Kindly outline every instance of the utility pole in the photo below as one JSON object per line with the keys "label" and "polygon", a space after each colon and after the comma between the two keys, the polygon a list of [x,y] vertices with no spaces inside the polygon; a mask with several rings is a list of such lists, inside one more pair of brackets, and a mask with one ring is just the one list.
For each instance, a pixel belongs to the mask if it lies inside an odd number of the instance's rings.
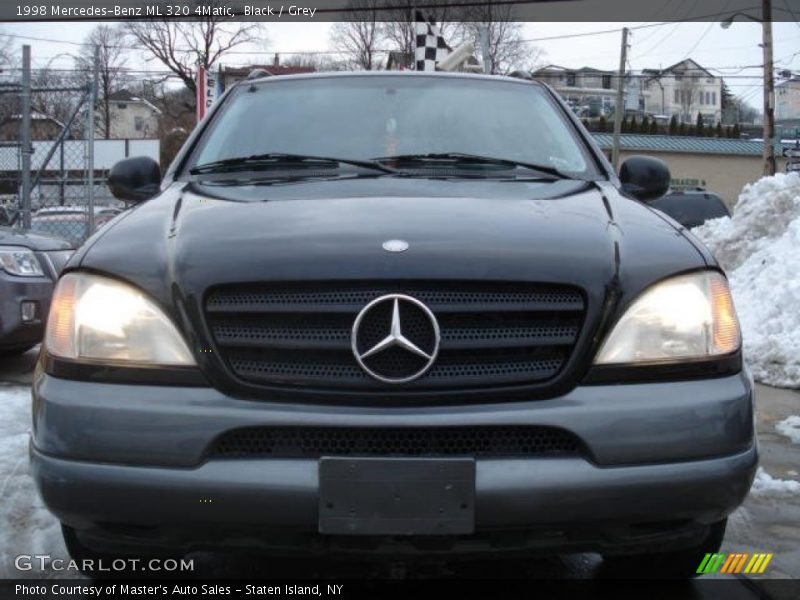
{"label": "utility pole", "polygon": [[618,76],[618,81],[614,120],[614,127],[612,153],[612,164],[615,172],[619,169],[620,138],[624,108],[624,98],[625,72],[627,60],[628,40],[629,31],[627,27],[622,29],[622,43]]}
{"label": "utility pole", "polygon": [[489,23],[483,23],[480,27],[480,39],[482,50],[482,55],[484,66],[484,73],[491,74],[492,70],[489,40]]}
{"label": "utility pole", "polygon": [[30,229],[31,225],[31,158],[32,154],[31,125],[31,47],[23,44],[22,51],[22,74],[21,97],[21,129],[20,133],[21,147],[21,201],[23,229]]}
{"label": "utility pole", "polygon": [[87,99],[88,104],[87,109],[87,176],[88,234],[94,233],[95,226],[94,203],[94,156],[95,134],[95,111],[97,102],[99,74],[100,54],[100,50],[99,46],[95,46],[94,51],[94,70]]}
{"label": "utility pole", "polygon": [[764,101],[763,108],[764,116],[763,131],[764,145],[763,149],[764,175],[769,176],[775,175],[776,169],[776,161],[774,151],[775,123],[774,118],[774,75],[771,0],[762,0],[762,22],[763,38],[762,42],[764,67]]}

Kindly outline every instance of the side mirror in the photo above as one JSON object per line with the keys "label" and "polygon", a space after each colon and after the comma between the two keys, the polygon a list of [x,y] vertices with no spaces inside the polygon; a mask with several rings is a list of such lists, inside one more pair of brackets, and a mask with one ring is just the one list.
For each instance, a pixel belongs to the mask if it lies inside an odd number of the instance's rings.
{"label": "side mirror", "polygon": [[161,180],[160,165],[149,157],[134,157],[118,161],[111,169],[108,178],[108,185],[113,196],[120,200],[134,204],[143,202],[153,197],[158,193]]}
{"label": "side mirror", "polygon": [[671,177],[669,169],[663,160],[647,156],[630,156],[622,165],[620,169],[620,180],[622,184],[622,190],[631,196],[643,202],[651,201],[662,196],[669,190]]}

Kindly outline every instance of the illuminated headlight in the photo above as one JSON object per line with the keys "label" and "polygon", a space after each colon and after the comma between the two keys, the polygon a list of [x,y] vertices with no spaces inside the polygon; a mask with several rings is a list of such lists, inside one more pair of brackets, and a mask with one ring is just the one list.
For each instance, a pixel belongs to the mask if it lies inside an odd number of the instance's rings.
{"label": "illuminated headlight", "polygon": [[45,339],[45,347],[50,354],[58,357],[96,362],[122,362],[143,365],[196,365],[192,355],[174,324],[156,304],[144,294],[131,286],[108,278],[82,273],[67,273],[57,284],[51,304]]}
{"label": "illuminated headlight", "polygon": [[634,301],[607,337],[595,360],[595,364],[611,364],[678,361],[686,359],[708,358],[733,353],[740,348],[741,340],[740,329],[726,278],[718,272],[707,271],[675,277],[661,282],[648,289]]}
{"label": "illuminated headlight", "polygon": [[44,274],[40,264],[33,252],[27,248],[15,246],[0,246],[0,268],[13,275],[30,277],[43,276]]}

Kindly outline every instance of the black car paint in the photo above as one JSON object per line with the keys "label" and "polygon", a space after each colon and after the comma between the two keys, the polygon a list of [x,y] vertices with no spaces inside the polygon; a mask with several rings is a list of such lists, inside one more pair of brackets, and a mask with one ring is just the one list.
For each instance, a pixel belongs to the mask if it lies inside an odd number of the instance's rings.
{"label": "black car paint", "polygon": [[[139,287],[156,299],[179,325],[198,359],[200,369],[212,384],[231,393],[259,395],[264,391],[230,384],[231,377],[212,351],[214,345],[201,317],[205,292],[214,285],[250,281],[325,280],[476,280],[545,282],[578,285],[587,295],[589,309],[578,350],[557,381],[546,387],[550,393],[571,388],[587,369],[602,332],[632,298],[651,284],[674,273],[709,267],[705,256],[666,221],[642,204],[623,197],[610,184],[588,185],[583,182],[538,183],[486,182],[475,183],[410,179],[381,178],[271,186],[222,187],[177,181],[157,198],[137,207],[84,248],[70,266],[113,275]],[[411,250],[397,255],[382,251],[381,242],[399,237],[408,241]],[[401,389],[387,392],[388,396],[409,395]],[[313,390],[304,393],[320,398]]]}
{"label": "black car paint", "polygon": [[682,226],[688,228],[698,227],[708,220],[724,217],[730,217],[731,213],[725,203],[718,195],[704,191],[686,191],[671,192],[651,202],[652,207],[667,214]]}

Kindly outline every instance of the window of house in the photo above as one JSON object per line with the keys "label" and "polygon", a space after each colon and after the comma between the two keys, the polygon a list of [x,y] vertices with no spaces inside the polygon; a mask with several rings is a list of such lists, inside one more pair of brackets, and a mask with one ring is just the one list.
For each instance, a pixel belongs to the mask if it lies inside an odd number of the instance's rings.
{"label": "window of house", "polygon": [[674,90],[674,102],[677,103],[675,104],[680,103],[680,93],[678,89]]}
{"label": "window of house", "polygon": [[127,108],[127,104],[123,103],[118,103],[117,106],[118,109],[125,109]]}
{"label": "window of house", "polygon": [[605,89],[610,89],[611,87],[611,75],[603,75],[602,78],[602,88]]}
{"label": "window of house", "polygon": [[576,84],[576,75],[573,73],[568,73],[566,77],[566,82],[567,86],[575,86]]}
{"label": "window of house", "polygon": [[144,128],[144,118],[141,116],[135,116],[134,119],[134,127],[136,131],[142,131]]}
{"label": "window of house", "polygon": [[717,95],[715,90],[713,93],[712,91],[712,99],[711,104],[716,105],[717,101]]}

